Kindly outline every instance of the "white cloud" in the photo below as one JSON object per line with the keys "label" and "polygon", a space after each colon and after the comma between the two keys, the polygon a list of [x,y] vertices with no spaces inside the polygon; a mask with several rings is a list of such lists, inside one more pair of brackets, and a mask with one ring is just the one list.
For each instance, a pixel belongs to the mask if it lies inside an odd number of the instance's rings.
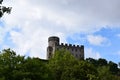
{"label": "white cloud", "polygon": [[[28,20],[26,21],[32,20],[41,21],[39,20],[43,19],[47,20],[57,25],[61,25],[61,27],[59,27],[55,26],[55,29],[60,29],[61,32],[63,30],[60,28],[64,28],[64,31],[73,33],[76,32],[80,32],[78,31],[85,32],[91,32],[96,31],[100,29],[104,26],[109,25],[107,26],[111,26],[115,24],[116,26],[119,24],[119,14],[115,14],[120,10],[116,11],[119,1],[110,1],[108,2],[103,0],[99,1],[95,1],[96,0],[90,1],[82,0],[73,0],[67,1],[49,0],[51,1],[46,0],[42,1],[43,0],[35,0],[33,1],[29,0],[23,1],[25,0],[21,0],[19,1],[15,1],[12,3],[11,1],[12,7],[13,5],[13,9],[12,14],[14,15],[10,18],[9,23],[11,23],[11,18],[15,17],[14,23],[17,23],[22,24],[18,22],[21,21]],[[116,10],[114,12],[114,14],[112,10]],[[66,3],[68,4],[64,4],[64,2]],[[94,6],[93,3],[94,1],[94,3]],[[112,8],[111,6],[112,4]],[[117,19],[118,21],[116,21]],[[13,20],[12,21],[13,23]]]}
{"label": "white cloud", "polygon": [[107,38],[104,37],[99,35],[88,35],[87,38],[88,42],[93,45],[101,46],[102,45],[106,45],[107,42],[108,44],[107,40],[108,42]]}
{"label": "white cloud", "polygon": [[[5,28],[2,30],[0,29],[2,32],[6,32],[1,34],[0,33],[0,38],[2,38],[3,39],[5,35],[1,35],[4,34],[7,32],[10,32],[12,42],[16,45],[15,50],[16,50],[21,54],[26,54],[26,52],[30,51],[30,56],[39,56],[43,58],[46,55],[47,39],[50,35],[59,35],[62,40],[62,42],[66,42],[66,37],[70,36],[72,34],[81,32],[82,33],[88,33],[97,31],[103,27],[107,25],[112,27],[113,25],[118,26],[120,25],[120,17],[119,6],[120,1],[116,0],[110,0],[112,1],[106,0],[100,0],[98,1],[94,0],[90,1],[86,0],[41,0],[19,0],[11,1],[5,0],[3,4],[9,6],[13,6],[12,11],[10,15],[4,15],[4,17],[2,18],[5,22]],[[88,36],[88,38],[91,37],[96,40],[94,42],[90,39],[89,38],[89,42],[95,45],[99,45],[105,41],[106,40],[104,37],[100,36]],[[18,32],[13,30],[13,28],[18,28],[22,31]]]}
{"label": "white cloud", "polygon": [[85,58],[89,58],[90,56],[90,58],[99,59],[101,57],[100,53],[95,51],[91,48],[85,48]]}
{"label": "white cloud", "polygon": [[115,35],[120,38],[120,34]]}
{"label": "white cloud", "polygon": [[[34,28],[29,28],[29,30],[23,30],[23,32],[19,32],[13,31],[10,32],[11,36],[11,38],[14,44],[16,44],[15,51],[20,52],[18,53],[22,55],[26,55],[26,54],[29,50],[29,56],[33,57],[31,56],[37,57],[46,58],[46,52],[47,44],[48,40],[47,40],[49,36],[53,35],[54,34],[53,33],[40,28],[38,28],[34,30]],[[55,34],[54,35],[59,36],[61,37],[63,42],[65,42],[64,35],[60,33]],[[28,29],[26,28],[25,28],[23,29]]]}

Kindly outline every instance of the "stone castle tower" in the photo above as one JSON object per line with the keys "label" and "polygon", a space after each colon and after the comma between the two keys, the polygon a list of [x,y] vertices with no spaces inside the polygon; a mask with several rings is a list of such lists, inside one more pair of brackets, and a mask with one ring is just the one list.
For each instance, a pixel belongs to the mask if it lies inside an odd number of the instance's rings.
{"label": "stone castle tower", "polygon": [[54,55],[55,51],[55,50],[62,49],[63,48],[69,50],[67,51],[71,51],[70,52],[75,58],[80,59],[84,59],[84,47],[82,44],[81,46],[77,45],[77,46],[70,44],[65,44],[61,43],[60,45],[59,39],[60,41],[59,37],[53,36],[51,37],[49,37],[48,40],[47,55],[47,59],[49,59]]}

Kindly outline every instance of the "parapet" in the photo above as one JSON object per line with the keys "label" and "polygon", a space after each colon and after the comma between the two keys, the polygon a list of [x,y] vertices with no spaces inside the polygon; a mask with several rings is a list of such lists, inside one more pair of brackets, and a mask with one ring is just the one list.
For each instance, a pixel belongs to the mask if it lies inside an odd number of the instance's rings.
{"label": "parapet", "polygon": [[60,46],[65,47],[78,48],[84,48],[84,46],[82,45],[76,45],[68,44],[64,43],[66,44],[62,43],[61,42]]}

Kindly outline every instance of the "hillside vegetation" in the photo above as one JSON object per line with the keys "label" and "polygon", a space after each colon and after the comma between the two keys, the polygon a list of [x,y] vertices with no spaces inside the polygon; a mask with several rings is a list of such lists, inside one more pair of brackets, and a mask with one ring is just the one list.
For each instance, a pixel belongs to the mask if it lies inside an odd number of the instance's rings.
{"label": "hillside vegetation", "polygon": [[117,64],[111,61],[108,62],[106,59],[103,59],[101,58],[97,60],[92,58],[88,58],[85,60],[78,60],[73,57],[68,51],[62,50],[56,51],[56,52],[53,58],[52,57],[49,61],[47,60],[42,60],[39,58],[34,58],[28,57],[17,55],[16,54],[13,50],[9,49],[4,49],[6,50],[1,51],[0,56],[0,80],[120,80],[120,69],[119,69]]}

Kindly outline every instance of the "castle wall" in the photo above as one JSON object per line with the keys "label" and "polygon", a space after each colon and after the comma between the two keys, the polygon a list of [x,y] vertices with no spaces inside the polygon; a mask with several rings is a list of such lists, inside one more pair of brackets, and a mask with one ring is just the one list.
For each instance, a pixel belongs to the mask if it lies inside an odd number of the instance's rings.
{"label": "castle wall", "polygon": [[65,44],[61,43],[60,45],[59,42],[59,38],[54,36],[55,37],[49,37],[48,42],[47,53],[47,57],[48,59],[52,57],[54,54],[56,49],[62,49],[63,48],[69,51],[75,58],[80,59],[84,59],[84,47],[82,44],[81,46],[79,45]]}
{"label": "castle wall", "polygon": [[61,49],[63,48],[67,50],[74,56],[78,59],[84,59],[84,46],[83,45],[79,46],[79,45],[65,44],[62,43],[58,46],[60,47],[57,46],[60,50]]}

